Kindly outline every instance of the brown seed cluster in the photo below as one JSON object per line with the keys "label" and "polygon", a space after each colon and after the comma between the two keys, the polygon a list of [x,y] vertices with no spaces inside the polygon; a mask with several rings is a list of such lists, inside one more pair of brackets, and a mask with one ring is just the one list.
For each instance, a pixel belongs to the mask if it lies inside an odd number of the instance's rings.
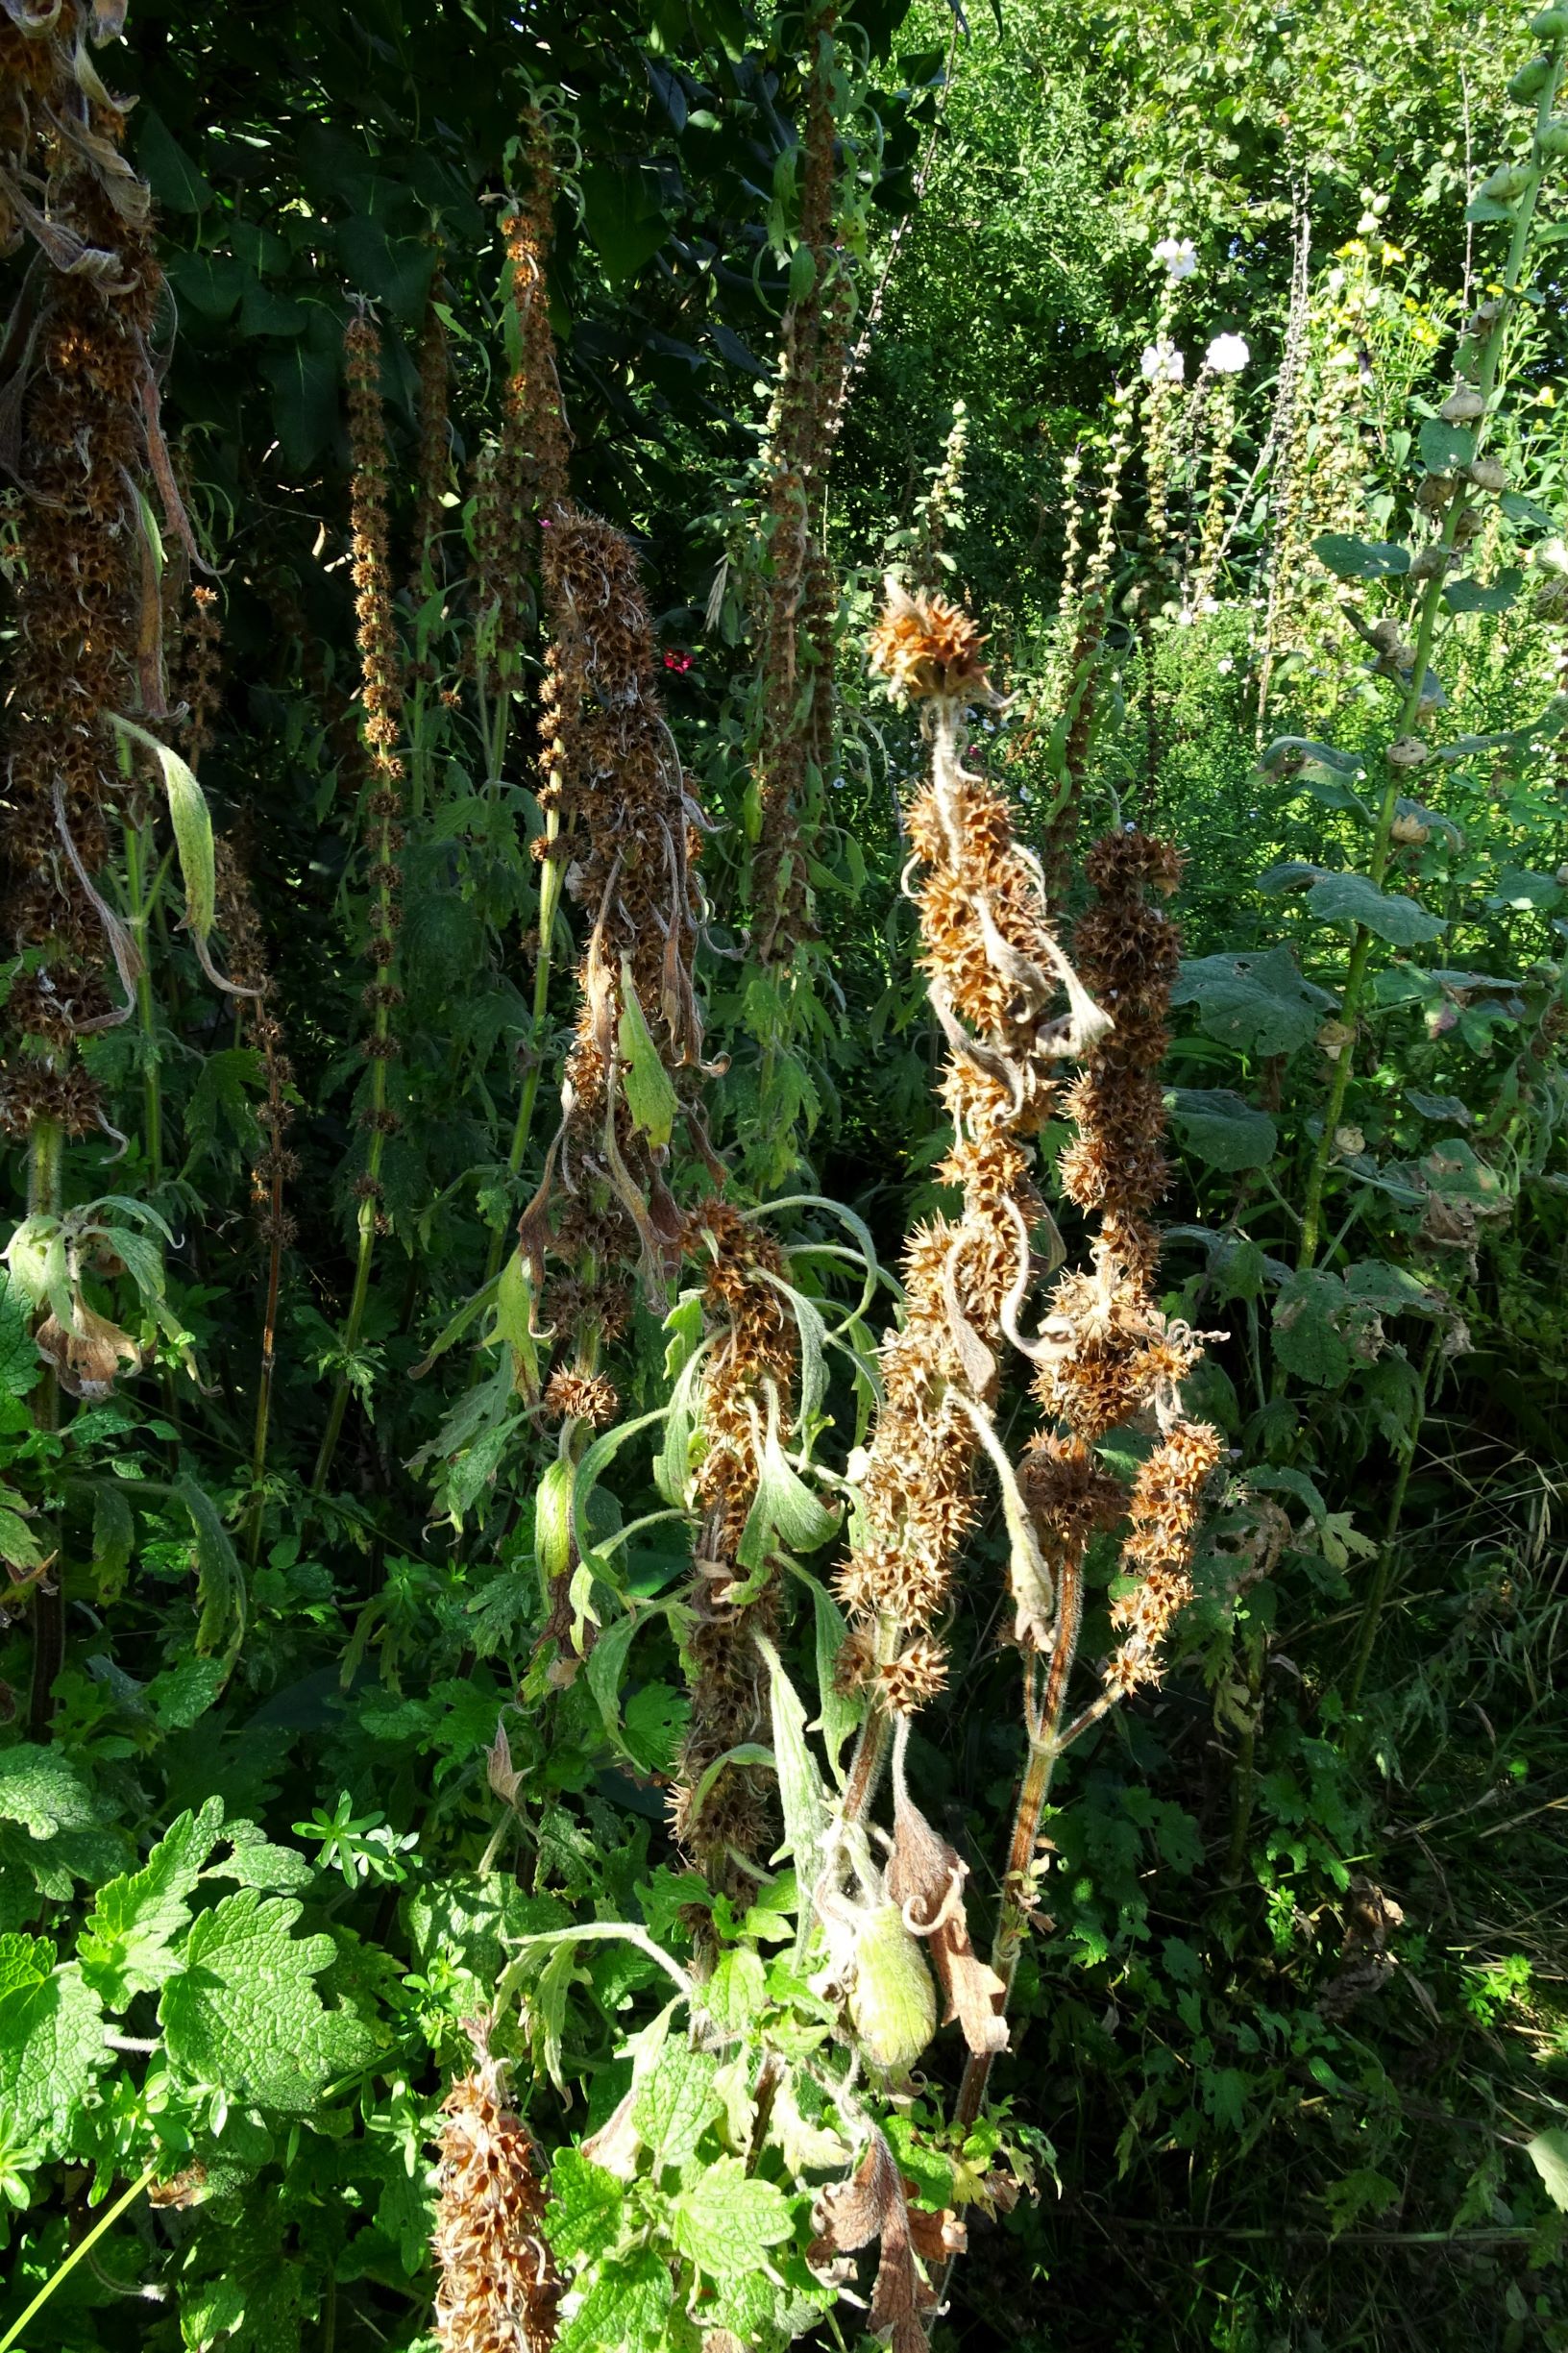
{"label": "brown seed cluster", "polygon": [[753,1581],[737,1558],[758,1486],[758,1458],[771,1419],[779,1426],[788,1422],[799,1349],[794,1317],[779,1286],[788,1277],[784,1254],[766,1233],[729,1205],[716,1200],[703,1205],[694,1245],[710,1256],[702,1304],[710,1347],[702,1377],[699,1420],[703,1450],[695,1486],[703,1514],[691,1598],[693,1621],[682,1649],[693,1707],[671,1807],[676,1834],[686,1851],[712,1872],[730,1851],[752,1856],[763,1844],[769,1822],[765,1776],[743,1766],[728,1766],[698,1804],[696,1793],[707,1769],[727,1751],[755,1736],[765,1709],[763,1664],[752,1634],[775,1632],[777,1586],[767,1574],[749,1599],[735,1598]]}
{"label": "brown seed cluster", "polygon": [[543,2232],[546,2200],[532,2141],[503,2097],[498,2063],[488,2055],[481,2033],[475,2029],[476,2066],[453,2085],[444,2104],[438,2177],[439,2204],[432,2244],[442,2273],[435,2307],[436,2336],[445,2353],[547,2353],[556,2339],[558,2306],[565,2288]]}
{"label": "brown seed cluster", "polygon": [[611,1427],[621,1408],[615,1385],[603,1373],[588,1373],[563,1365],[551,1372],[544,1391],[543,1405],[546,1415],[562,1420],[578,1420],[597,1431]]}
{"label": "brown seed cluster", "polygon": [[837,589],[819,527],[853,307],[846,259],[835,239],[835,114],[837,0],[819,0],[807,15],[806,41],[811,57],[802,141],[800,240],[813,261],[812,282],[784,317],[778,386],[769,426],[764,501],[767,566],[760,592],[760,735],[755,758],[762,824],[752,860],[749,891],[755,949],[763,961],[786,963],[797,944],[811,937],[811,901],[806,870],[811,819],[831,752]]}
{"label": "brown seed cluster", "polygon": [[384,1139],[398,1124],[386,1102],[386,1068],[401,1053],[389,1016],[402,997],[393,976],[400,916],[401,870],[395,861],[404,838],[401,825],[404,763],[396,748],[402,732],[404,698],[400,650],[392,597],[387,500],[387,450],[380,389],[381,338],[367,312],[351,319],[344,340],[352,463],[351,553],[361,681],[362,731],[369,757],[369,788],[363,798],[370,890],[368,956],[375,974],[363,995],[373,1022],[361,1049],[373,1074],[369,1096],[358,1116],[370,1139],[366,1170],[359,1182],[361,1199],[380,1201],[381,1194],[379,1173]]}
{"label": "brown seed cluster", "polygon": [[12,1029],[0,1068],[0,1114],[9,1132],[23,1137],[39,1117],[83,1134],[99,1119],[98,1089],[72,1057],[74,1037],[121,1017],[102,977],[107,940],[89,884],[108,857],[105,801],[122,788],[106,713],[136,711],[152,725],[166,719],[159,579],[137,493],[147,481],[162,501],[168,541],[190,544],[160,424],[151,343],[162,282],[151,241],[149,192],[119,152],[125,118],[91,61],[92,11],[81,0],[50,12],[0,19],[0,235],[8,250],[32,245],[26,318],[6,397],[17,440],[9,467],[21,489],[4,799],[0,917],[9,950],[42,947],[46,961],[33,992],[13,1001]]}
{"label": "brown seed cluster", "polygon": [[[1107,836],[1093,847],[1085,867],[1095,896],[1074,931],[1078,968],[1115,1023],[1090,1048],[1066,1101],[1078,1132],[1060,1160],[1064,1189],[1079,1207],[1099,1216],[1090,1272],[1068,1272],[1052,1290],[1049,1315],[1035,1348],[1037,1397],[1057,1427],[1034,1439],[1020,1466],[1020,1485],[1053,1566],[1079,1560],[1091,1533],[1131,1517],[1119,1573],[1136,1581],[1113,1608],[1113,1621],[1127,1636],[1106,1666],[1107,1690],[1118,1696],[1159,1679],[1159,1646],[1192,1592],[1188,1573],[1203,1487],[1224,1453],[1218,1433],[1181,1415],[1180,1385],[1202,1352],[1198,1337],[1163,1315],[1151,1289],[1160,1242],[1148,1215],[1167,1185],[1163,1095],[1157,1072],[1168,1042],[1166,1017],[1179,959],[1179,933],[1161,903],[1179,886],[1182,861],[1172,846],[1130,827]],[[1152,1416],[1160,1439],[1139,1472],[1130,1506],[1092,1455],[1094,1441],[1118,1425]]]}
{"label": "brown seed cluster", "polygon": [[[1104,1024],[1069,971],[1046,922],[1037,866],[1015,840],[1008,807],[986,780],[964,767],[960,730],[965,700],[988,695],[974,625],[940,598],[913,599],[890,586],[890,602],[872,638],[871,661],[913,694],[929,698],[933,777],[909,809],[908,833],[920,876],[913,888],[932,1004],[952,1049],[941,1085],[955,1141],[937,1174],[963,1191],[962,1213],[917,1228],[905,1251],[905,1317],[881,1350],[885,1391],[862,1487],[863,1531],[838,1580],[863,1659],[877,1662],[890,1703],[907,1711],[942,1686],[943,1649],[934,1630],[944,1610],[961,1543],[975,1518],[970,1473],[981,1442],[975,1418],[995,1401],[998,1354],[1034,1270],[1032,1235],[1044,1211],[1030,1175],[1027,1142],[1045,1124],[1056,1095],[1055,1065]],[[1066,990],[1068,1013],[1054,1011]]]}

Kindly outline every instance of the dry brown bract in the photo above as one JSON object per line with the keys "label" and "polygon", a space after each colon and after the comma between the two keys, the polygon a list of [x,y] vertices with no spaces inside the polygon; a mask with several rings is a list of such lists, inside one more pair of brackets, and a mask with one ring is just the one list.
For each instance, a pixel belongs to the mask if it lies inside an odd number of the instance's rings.
{"label": "dry brown bract", "polygon": [[888,677],[898,691],[910,699],[961,698],[976,704],[996,699],[981,656],[986,639],[968,615],[938,593],[914,598],[890,575],[885,583],[887,602],[868,643],[870,667]]}
{"label": "dry brown bract", "polygon": [[814,2217],[818,2234],[807,2254],[814,2268],[836,2277],[848,2268],[842,2260],[878,2240],[880,2254],[867,2327],[875,2335],[886,2331],[894,2353],[926,2353],[927,2341],[923,2318],[938,2300],[930,2281],[966,2243],[965,2225],[951,2210],[926,2214],[909,2203],[914,2186],[903,2181],[888,2141],[871,2125],[865,2156],[850,2178],[821,2193]]}
{"label": "dry brown bract", "polygon": [[447,2353],[545,2353],[555,2341],[562,2283],[542,2229],[546,2203],[531,2139],[503,2098],[499,2064],[488,2053],[483,2025],[470,2023],[477,2065],[453,2084],[443,2105],[444,2124],[440,2138],[439,2206],[432,2243],[442,2272],[435,2309],[437,2338]]}

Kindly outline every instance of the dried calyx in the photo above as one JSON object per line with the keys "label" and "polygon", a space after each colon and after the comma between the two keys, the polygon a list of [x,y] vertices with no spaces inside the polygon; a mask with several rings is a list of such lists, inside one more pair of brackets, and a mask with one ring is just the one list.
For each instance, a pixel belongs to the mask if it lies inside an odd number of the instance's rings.
{"label": "dried calyx", "polygon": [[435,2305],[436,2338],[446,2353],[544,2353],[556,2341],[558,2306],[565,2288],[543,2232],[546,2199],[533,2143],[503,2096],[501,2066],[489,2053],[485,2022],[470,2022],[476,2065],[453,2083],[442,2107],[437,2218],[432,2242],[441,2275]]}

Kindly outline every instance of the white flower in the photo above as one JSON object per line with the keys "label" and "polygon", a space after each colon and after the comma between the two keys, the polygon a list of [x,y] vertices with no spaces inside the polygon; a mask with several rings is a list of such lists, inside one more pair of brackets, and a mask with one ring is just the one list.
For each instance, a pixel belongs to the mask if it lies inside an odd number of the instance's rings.
{"label": "white flower", "polygon": [[1179,283],[1196,273],[1198,262],[1194,245],[1188,239],[1179,240],[1168,235],[1154,246],[1152,258],[1164,264],[1171,284]]}
{"label": "white flower", "polygon": [[1235,665],[1234,657],[1224,656],[1219,659],[1216,664],[1216,670],[1220,675],[1228,675],[1234,671]]}
{"label": "white flower", "polygon": [[1145,347],[1141,358],[1141,371],[1144,379],[1152,384],[1181,384],[1185,380],[1185,355],[1168,338],[1162,337],[1155,343]]}
{"label": "white flower", "polygon": [[1246,342],[1239,334],[1222,333],[1213,340],[1207,351],[1205,364],[1209,371],[1217,375],[1237,374],[1250,362],[1250,351]]}

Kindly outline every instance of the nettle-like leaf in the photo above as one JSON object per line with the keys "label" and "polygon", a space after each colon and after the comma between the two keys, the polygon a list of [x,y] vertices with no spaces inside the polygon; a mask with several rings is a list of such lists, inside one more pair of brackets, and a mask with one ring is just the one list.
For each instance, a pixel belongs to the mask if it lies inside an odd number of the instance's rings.
{"label": "nettle-like leaf", "polygon": [[297,1939],[292,1932],[303,1909],[296,1900],[264,1898],[255,1889],[245,1887],[196,1918],[184,1948],[182,1970],[165,1984],[159,2011],[167,2055],[176,2071],[198,2083],[215,2085],[264,2107],[298,2115],[309,2112],[331,2076],[355,2071],[371,2054],[371,2039],[356,2020],[324,2005],[314,1980],[336,1957],[331,1936],[321,1933]]}
{"label": "nettle-like leaf", "polygon": [[111,2009],[123,2009],[135,1993],[156,1990],[183,1965],[173,1948],[190,1922],[188,1899],[201,1877],[201,1868],[222,1829],[222,1800],[209,1798],[198,1815],[184,1813],[153,1849],[142,1870],[111,1880],[101,1889],[79,1940],[78,1954],[86,1980]]}
{"label": "nettle-like leaf", "polygon": [[551,2202],[546,2219],[546,2236],[557,2261],[563,2265],[593,2261],[609,2251],[619,2234],[625,2202],[625,2186],[609,2171],[595,2164],[576,2148],[563,2149],[552,2163],[550,2178]]}
{"label": "nettle-like leaf", "polygon": [[683,2038],[667,2038],[650,2071],[635,2087],[629,2121],[650,2156],[655,2173],[667,2167],[680,2169],[693,2155],[705,2129],[720,2114],[723,2103],[715,2084],[719,2064],[711,2052],[691,2048]]}
{"label": "nettle-like leaf", "polygon": [[612,2345],[620,2353],[662,2353],[674,2290],[667,2260],[652,2248],[642,2248],[603,2266],[579,2307],[556,2339],[556,2353],[603,2353]]}
{"label": "nettle-like leaf", "polygon": [[1383,893],[1367,876],[1350,872],[1323,875],[1309,890],[1306,902],[1311,913],[1321,920],[1358,926],[1393,944],[1407,946],[1440,937],[1447,928],[1446,920],[1432,914],[1413,898]]}
{"label": "nettle-like leaf", "polygon": [[1272,1117],[1252,1106],[1232,1090],[1178,1090],[1170,1091],[1164,1098],[1181,1142],[1208,1164],[1226,1173],[1269,1165],[1278,1146],[1278,1130]]}
{"label": "nettle-like leaf", "polygon": [[107,2062],[100,2000],[74,1964],[56,1965],[56,1948],[48,1940],[25,1935],[0,1934],[0,2105],[24,2134],[42,2130],[59,2137],[90,2087],[94,2073]]}
{"label": "nettle-like leaf", "polygon": [[748,2176],[743,2159],[725,2156],[707,2168],[675,2196],[671,2212],[672,2235],[677,2247],[703,2271],[719,2277],[735,2276],[755,2267],[761,2249],[779,2243],[793,2234],[792,2206],[775,2183]]}

